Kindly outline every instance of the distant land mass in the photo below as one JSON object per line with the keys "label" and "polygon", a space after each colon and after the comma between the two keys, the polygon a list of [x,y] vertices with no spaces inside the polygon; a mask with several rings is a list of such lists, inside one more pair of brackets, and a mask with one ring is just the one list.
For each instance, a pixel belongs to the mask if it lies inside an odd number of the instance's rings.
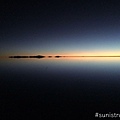
{"label": "distant land mass", "polygon": [[46,56],[38,55],[36,56],[9,56],[9,58],[44,58]]}
{"label": "distant land mass", "polygon": [[[9,56],[9,58],[40,58],[38,59],[42,58],[44,58],[47,57],[42,55],[30,56],[22,56],[16,55],[18,56]],[[64,56],[46,56],[50,58],[52,57],[59,58]]]}
{"label": "distant land mass", "polygon": [[38,59],[47,57],[50,58],[54,57],[54,58],[67,57],[120,57],[120,55],[116,56],[57,56],[59,55],[55,56],[45,56],[41,55],[31,56],[22,56],[19,55],[15,56],[9,56],[9,58],[38,58]]}

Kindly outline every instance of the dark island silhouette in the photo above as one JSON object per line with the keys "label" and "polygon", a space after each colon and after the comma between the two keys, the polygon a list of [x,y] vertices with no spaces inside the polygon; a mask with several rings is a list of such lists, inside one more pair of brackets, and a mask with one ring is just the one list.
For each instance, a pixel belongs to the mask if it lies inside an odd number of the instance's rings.
{"label": "dark island silhouette", "polygon": [[29,56],[9,56],[9,58],[29,58]]}
{"label": "dark island silhouette", "polygon": [[53,56],[48,56],[50,58]]}
{"label": "dark island silhouette", "polygon": [[57,58],[63,57],[61,56],[54,56]]}
{"label": "dark island silhouette", "polygon": [[36,56],[9,56],[9,58],[44,58],[46,56],[38,55]]}
{"label": "dark island silhouette", "polygon": [[[19,58],[17,59],[22,58],[36,58],[41,59],[39,58],[43,58],[47,57],[42,55],[30,56],[20,56],[16,55],[18,56],[9,56],[9,58]],[[53,58],[51,57],[59,58],[63,56],[61,56],[46,56],[49,58]]]}
{"label": "dark island silhouette", "polygon": [[36,56],[29,56],[29,58],[44,58],[46,56],[38,55]]}

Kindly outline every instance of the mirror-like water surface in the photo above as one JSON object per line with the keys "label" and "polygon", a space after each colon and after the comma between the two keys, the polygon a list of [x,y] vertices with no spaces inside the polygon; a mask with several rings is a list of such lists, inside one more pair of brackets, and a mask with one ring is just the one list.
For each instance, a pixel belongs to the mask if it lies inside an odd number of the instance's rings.
{"label": "mirror-like water surface", "polygon": [[80,117],[78,118],[94,117],[96,112],[100,112],[104,113],[111,112],[119,112],[120,90],[120,58],[110,57],[105,58],[97,57],[96,58],[92,57],[83,57],[75,58],[54,58],[32,59],[0,59],[0,89],[1,103],[3,111],[2,115],[6,115],[10,117],[14,117],[19,116],[21,119],[25,114],[30,116],[35,115],[41,118],[41,119],[46,117],[46,119],[52,117],[52,119],[62,118],[66,118],[70,117],[73,118]]}

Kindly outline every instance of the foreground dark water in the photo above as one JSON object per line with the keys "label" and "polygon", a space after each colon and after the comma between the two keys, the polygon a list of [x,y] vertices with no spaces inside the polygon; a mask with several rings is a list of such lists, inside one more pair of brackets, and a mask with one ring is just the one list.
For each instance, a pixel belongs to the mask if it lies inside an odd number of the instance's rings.
{"label": "foreground dark water", "polygon": [[86,58],[83,57],[79,58],[57,58],[51,59],[53,58],[45,59],[47,58],[39,59],[0,59],[0,97],[1,111],[2,109],[1,115],[1,119],[9,120],[10,118],[18,120],[25,119],[25,117],[29,118],[31,117],[38,118],[41,120],[47,119],[46,120],[52,119],[53,120],[60,120],[64,119],[68,120],[73,119],[79,119],[79,120],[87,118],[90,119],[95,119],[95,112],[102,113],[120,113],[120,58],[114,58],[110,57],[106,58]]}

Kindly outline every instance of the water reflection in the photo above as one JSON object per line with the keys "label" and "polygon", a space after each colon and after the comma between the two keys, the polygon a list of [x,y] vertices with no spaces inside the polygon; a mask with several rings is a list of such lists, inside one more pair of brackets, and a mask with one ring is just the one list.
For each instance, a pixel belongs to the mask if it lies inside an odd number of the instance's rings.
{"label": "water reflection", "polygon": [[[15,114],[20,113],[23,111],[19,112],[19,107],[24,108],[24,113],[34,114],[28,110],[34,110],[39,116],[39,114],[47,116],[52,114],[54,116],[58,113],[60,117],[65,115],[68,116],[70,115],[74,117],[77,116],[84,118],[86,116],[90,116],[94,117],[95,112],[102,112],[100,111],[108,112],[113,110],[113,112],[117,112],[118,105],[120,100],[120,95],[119,97],[120,89],[119,90],[120,82],[120,73],[119,75],[120,67],[120,58],[118,57],[77,57],[63,57],[57,58],[47,57],[49,58],[37,59],[28,58],[22,59],[12,59],[8,58],[0,60],[0,71],[1,75],[0,84],[0,89],[2,92],[1,97],[2,95],[3,104],[7,108],[11,108],[11,109],[15,108]],[[5,112],[8,113],[8,111],[6,108]]]}
{"label": "water reflection", "polygon": [[26,58],[24,59],[4,59],[0,60],[0,63],[1,69],[8,70],[12,69],[16,72],[20,72],[27,71],[25,72],[34,75],[34,73],[37,74],[41,72],[47,75],[48,74],[54,76],[56,75],[61,76],[61,75],[65,77],[66,76],[68,76],[74,78],[76,75],[79,79],[80,75],[84,76],[87,80],[86,76],[107,76],[117,76],[119,75],[120,67],[120,58],[118,57],[62,57],[58,59],[59,58],[51,58],[47,57],[49,58],[37,59]]}
{"label": "water reflection", "polygon": [[13,65],[17,66],[21,65],[25,66],[23,65],[29,65],[33,66],[40,65],[57,66],[55,65],[59,66],[70,67],[87,66],[86,67],[90,65],[90,66],[94,66],[98,67],[103,66],[103,67],[107,66],[109,67],[111,66],[116,67],[114,66],[119,67],[120,63],[120,57],[62,57],[58,59],[59,58],[52,58],[47,57],[43,59],[34,59],[30,58],[24,59],[25,58],[18,59],[14,58],[12,59],[6,58],[0,59],[0,65],[6,65],[10,66]]}

